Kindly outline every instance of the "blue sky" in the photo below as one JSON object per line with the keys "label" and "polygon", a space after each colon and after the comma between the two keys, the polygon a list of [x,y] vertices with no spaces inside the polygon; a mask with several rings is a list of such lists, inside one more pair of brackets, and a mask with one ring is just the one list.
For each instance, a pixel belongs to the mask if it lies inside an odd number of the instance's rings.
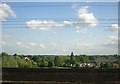
{"label": "blue sky", "polygon": [[28,2],[6,2],[1,5],[3,9],[1,9],[3,13],[3,16],[1,16],[2,22],[2,50],[11,54],[17,53],[18,54],[68,54],[73,51],[76,54],[114,54],[118,53],[118,47],[117,49],[118,39],[118,28],[119,28],[117,24],[118,12],[117,2],[100,2],[102,3],[94,2],[63,2],[59,3],[55,2],[36,2],[32,3]]}
{"label": "blue sky", "polygon": [[4,2],[119,2],[119,0],[1,0]]}

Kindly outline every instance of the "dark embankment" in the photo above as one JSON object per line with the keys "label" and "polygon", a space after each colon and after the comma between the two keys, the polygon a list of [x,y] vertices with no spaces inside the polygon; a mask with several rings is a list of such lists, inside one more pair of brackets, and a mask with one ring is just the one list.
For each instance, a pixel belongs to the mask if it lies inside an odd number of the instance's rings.
{"label": "dark embankment", "polygon": [[46,69],[32,68],[28,69],[22,68],[3,68],[2,71],[3,84],[120,84],[120,70],[118,69],[74,69],[76,68],[70,69]]}

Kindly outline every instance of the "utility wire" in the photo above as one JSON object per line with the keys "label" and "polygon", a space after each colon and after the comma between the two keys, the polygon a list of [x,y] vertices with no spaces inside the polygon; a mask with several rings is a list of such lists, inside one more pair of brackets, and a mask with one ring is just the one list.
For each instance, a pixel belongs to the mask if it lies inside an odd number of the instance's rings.
{"label": "utility wire", "polygon": [[[17,6],[19,5],[16,6],[12,5],[12,7],[60,7],[73,6],[72,4],[59,4],[55,5],[51,4],[53,5],[41,4],[39,5],[27,5],[29,6],[25,5],[21,5]],[[77,6],[118,6],[118,4],[115,5],[111,4],[85,4],[87,5],[83,4],[77,4]]]}
{"label": "utility wire", "polygon": [[[45,27],[49,27],[58,28],[71,27],[79,27],[77,26],[38,26],[40,27],[36,27],[34,28]],[[26,26],[22,27],[24,26],[19,27],[21,26],[15,27],[17,26],[11,28],[23,28],[28,27]],[[112,27],[110,26],[95,26],[98,27]],[[9,28],[11,27],[3,27],[5,28]],[[88,26],[84,26],[82,27],[86,27]]]}
{"label": "utility wire", "polygon": [[[79,24],[97,24],[95,23],[78,23],[80,22],[74,24],[72,25]],[[6,25],[24,25],[22,24],[10,24],[6,23],[8,24],[3,24]],[[101,24],[118,24],[116,23],[98,23]],[[37,24],[33,24],[31,25],[35,25]],[[60,24],[62,24],[61,22]],[[64,23],[63,22],[63,24],[64,24]]]}
{"label": "utility wire", "polygon": [[[78,21],[78,18],[73,18],[75,17],[71,18],[46,18],[40,17],[42,18],[38,17],[36,18],[16,18],[19,20],[32,19],[55,19],[57,20],[61,19],[59,20],[64,19],[75,19],[76,20],[77,19]],[[110,18],[112,19],[106,18],[97,18],[97,20],[120,20],[120,19],[116,18]],[[9,18],[9,20],[15,20],[17,19]],[[88,19],[91,20],[93,19]]]}

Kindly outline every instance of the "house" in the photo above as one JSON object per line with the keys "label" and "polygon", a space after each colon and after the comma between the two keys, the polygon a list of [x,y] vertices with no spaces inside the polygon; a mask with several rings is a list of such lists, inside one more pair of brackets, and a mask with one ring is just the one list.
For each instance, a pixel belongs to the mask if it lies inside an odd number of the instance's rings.
{"label": "house", "polygon": [[31,60],[27,57],[23,58],[26,60]]}
{"label": "house", "polygon": [[96,66],[96,63],[94,62],[92,63],[87,63],[87,67],[92,67]]}
{"label": "house", "polygon": [[112,63],[113,68],[116,68],[120,67],[120,65],[116,63]]}
{"label": "house", "polygon": [[96,66],[96,62],[92,60],[89,60],[88,64],[87,62],[87,67],[92,67]]}
{"label": "house", "polygon": [[87,63],[80,63],[80,65],[79,66],[84,68],[85,66],[86,68]]}

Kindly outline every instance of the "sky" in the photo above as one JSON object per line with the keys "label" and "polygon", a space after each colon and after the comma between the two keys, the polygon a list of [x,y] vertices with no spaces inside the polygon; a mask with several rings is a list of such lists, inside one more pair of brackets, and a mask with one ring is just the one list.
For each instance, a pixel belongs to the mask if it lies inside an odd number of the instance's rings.
{"label": "sky", "polygon": [[10,54],[15,54],[13,53],[22,54],[31,54],[52,55],[50,54],[57,55],[67,55],[73,52],[76,54],[82,54],[99,55],[118,54],[118,30],[119,28],[117,22],[118,24],[118,3],[116,2],[93,2],[89,0],[90,1],[84,2],[32,2],[3,2],[0,6],[0,13],[2,13],[1,17],[0,18],[2,22],[2,52],[6,52]]}
{"label": "sky", "polygon": [[119,2],[119,0],[2,0],[2,2]]}

